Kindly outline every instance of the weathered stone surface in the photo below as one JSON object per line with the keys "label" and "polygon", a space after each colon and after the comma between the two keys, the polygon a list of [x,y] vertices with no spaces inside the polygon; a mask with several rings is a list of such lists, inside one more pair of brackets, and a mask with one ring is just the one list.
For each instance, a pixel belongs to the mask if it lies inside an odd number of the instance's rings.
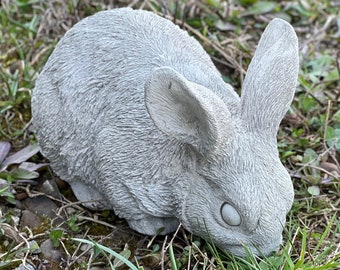
{"label": "weathered stone surface", "polygon": [[53,179],[47,179],[43,182],[42,186],[39,189],[39,191],[43,193],[51,196],[57,199],[60,199],[61,197],[58,187],[56,183]]}
{"label": "weathered stone surface", "polygon": [[244,245],[249,247],[255,254],[268,254],[279,247],[282,241],[282,229],[293,200],[293,188],[290,177],[280,161],[276,139],[277,130],[293,99],[299,71],[298,41],[293,28],[286,21],[275,19],[269,23],[261,38],[242,85],[242,97],[238,96],[231,85],[225,83],[209,57],[197,41],[171,22],[150,12],[124,8],[100,12],[81,21],[68,31],[56,47],[37,80],[32,99],[33,122],[43,154],[48,158],[55,173],[70,184],[76,197],[86,206],[93,209],[114,209],[118,216],[126,219],[130,227],[144,234],[168,233],[174,231],[180,223],[191,232],[213,240],[216,244],[237,255],[245,255]]}
{"label": "weathered stone surface", "polygon": [[36,270],[36,268],[30,264],[28,263],[27,262],[24,266],[24,264],[20,264],[17,268],[14,269],[16,270]]}
{"label": "weathered stone surface", "polygon": [[24,205],[26,209],[31,211],[39,216],[43,216],[44,215],[52,219],[56,217],[56,212],[58,208],[58,206],[50,199],[44,196],[39,196],[32,198],[28,198],[23,201],[23,205]]}
{"label": "weathered stone surface", "polygon": [[41,224],[41,218],[36,214],[30,210],[23,210],[22,213],[21,217],[20,224],[22,228],[26,227],[26,226],[31,229],[34,229],[40,226]]}
{"label": "weathered stone surface", "polygon": [[44,258],[55,262],[60,262],[63,255],[63,253],[59,250],[53,247],[52,241],[49,239],[48,239],[44,241],[40,246],[41,251]]}

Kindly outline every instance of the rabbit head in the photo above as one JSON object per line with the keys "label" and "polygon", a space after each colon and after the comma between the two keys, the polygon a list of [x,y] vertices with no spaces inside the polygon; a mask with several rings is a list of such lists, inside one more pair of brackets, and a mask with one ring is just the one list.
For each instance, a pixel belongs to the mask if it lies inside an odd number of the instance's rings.
{"label": "rabbit head", "polygon": [[[267,254],[277,249],[282,241],[282,233],[286,215],[291,207],[294,193],[290,177],[280,160],[277,148],[276,137],[279,125],[289,107],[294,95],[298,72],[298,44],[296,35],[292,27],[281,19],[274,19],[268,26],[262,36],[243,83],[241,98],[237,108],[229,109],[223,100],[209,89],[188,80],[176,71],[168,67],[162,67],[155,70],[145,85],[146,105],[149,113],[156,126],[167,135],[176,138],[195,153],[194,172],[184,173],[178,192],[180,204],[178,216],[184,227],[194,233],[212,240],[218,245],[236,255],[245,255],[244,246],[248,246],[257,254]],[[187,191],[184,195],[183,190]]]}

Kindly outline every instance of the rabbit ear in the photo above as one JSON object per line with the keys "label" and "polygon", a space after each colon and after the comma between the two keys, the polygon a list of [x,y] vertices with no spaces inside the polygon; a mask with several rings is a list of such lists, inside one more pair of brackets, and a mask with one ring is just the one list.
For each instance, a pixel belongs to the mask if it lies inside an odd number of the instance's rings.
{"label": "rabbit ear", "polygon": [[168,67],[163,67],[155,69],[145,84],[145,97],[147,109],[154,123],[160,130],[184,143],[190,144],[199,152],[203,155],[209,154],[217,149],[229,140],[233,132],[233,125],[229,111],[223,101],[210,90],[198,84],[189,81],[176,71]]}
{"label": "rabbit ear", "polygon": [[241,100],[241,116],[246,124],[248,130],[253,131],[268,131],[275,136],[281,121],[288,109],[293,98],[297,81],[299,65],[298,52],[298,42],[297,37],[291,25],[283,20],[279,19],[273,19],[265,30],[260,40],[258,47],[250,64],[243,84]]}

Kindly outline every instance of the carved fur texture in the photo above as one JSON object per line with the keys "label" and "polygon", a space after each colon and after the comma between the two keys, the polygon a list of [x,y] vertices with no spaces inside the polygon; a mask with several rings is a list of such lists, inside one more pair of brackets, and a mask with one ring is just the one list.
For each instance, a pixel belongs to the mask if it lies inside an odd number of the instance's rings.
{"label": "carved fur texture", "polygon": [[278,127],[293,98],[299,68],[297,38],[293,29],[288,23],[280,19],[274,19],[267,27],[261,39],[244,81],[241,99],[232,87],[224,82],[208,55],[196,40],[171,22],[150,12],[123,8],[98,13],[82,20],[67,32],[57,45],[37,80],[32,99],[33,124],[43,153],[50,161],[54,172],[70,184],[76,196],[88,207],[94,209],[113,209],[118,216],[126,219],[130,227],[141,233],[151,235],[161,228],[164,234],[174,231],[180,223],[192,233],[211,239],[218,245],[235,255],[244,256],[244,244],[258,254],[267,254],[278,249],[281,243],[286,214],[290,210],[293,198],[293,189],[290,177],[280,161],[276,141]]}

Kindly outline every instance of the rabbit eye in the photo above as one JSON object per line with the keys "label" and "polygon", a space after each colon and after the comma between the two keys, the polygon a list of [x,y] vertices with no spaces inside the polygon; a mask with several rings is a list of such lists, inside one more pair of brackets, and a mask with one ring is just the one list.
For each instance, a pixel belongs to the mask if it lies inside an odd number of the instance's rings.
{"label": "rabbit eye", "polygon": [[239,214],[235,208],[231,205],[227,203],[224,203],[221,207],[221,215],[223,219],[228,225],[232,226],[236,226],[240,225],[241,222],[241,218]]}

